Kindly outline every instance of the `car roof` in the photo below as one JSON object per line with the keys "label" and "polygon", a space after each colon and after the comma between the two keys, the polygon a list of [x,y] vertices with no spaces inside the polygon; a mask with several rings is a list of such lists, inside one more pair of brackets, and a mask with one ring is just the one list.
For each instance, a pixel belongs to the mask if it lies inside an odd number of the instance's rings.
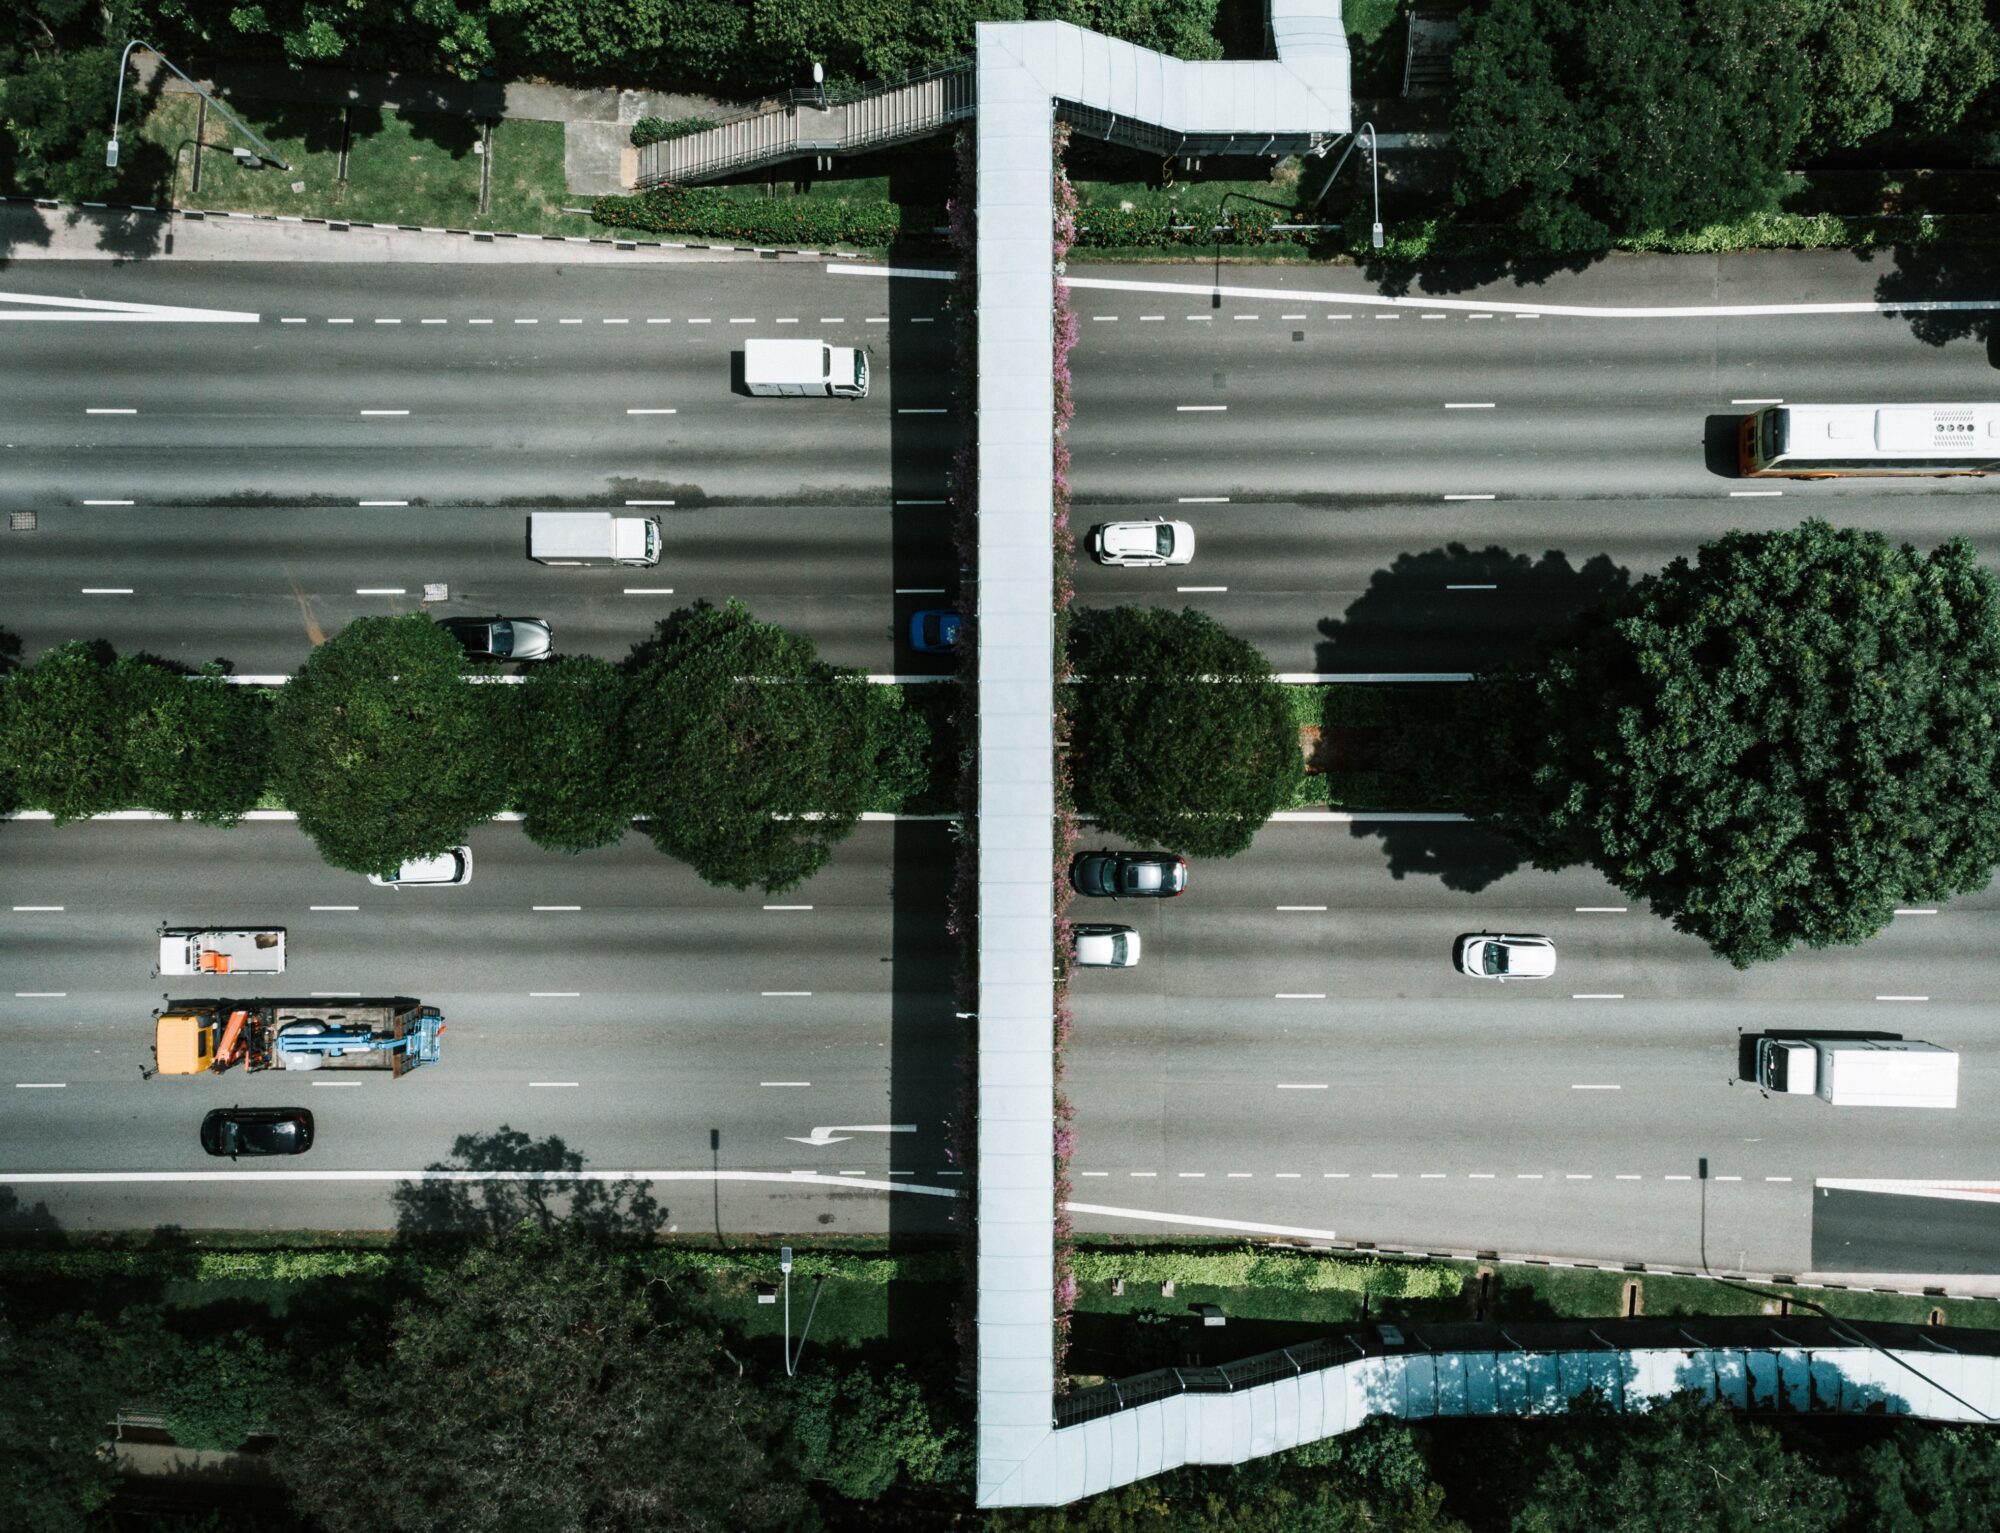
{"label": "car roof", "polygon": [[398,876],[406,880],[435,875],[445,875],[456,876],[458,869],[458,852],[454,850],[430,857],[410,859],[402,863]]}

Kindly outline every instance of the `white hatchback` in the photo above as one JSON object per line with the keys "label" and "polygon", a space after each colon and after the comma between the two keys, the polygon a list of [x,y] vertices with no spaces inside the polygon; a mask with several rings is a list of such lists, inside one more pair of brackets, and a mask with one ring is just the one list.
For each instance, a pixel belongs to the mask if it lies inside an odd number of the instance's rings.
{"label": "white hatchback", "polygon": [[472,874],[473,862],[470,846],[460,846],[438,856],[414,859],[404,862],[394,874],[388,876],[368,875],[370,884],[395,888],[407,886],[456,886],[468,883]]}
{"label": "white hatchback", "polygon": [[1190,564],[1195,550],[1195,532],[1187,522],[1154,519],[1150,521],[1106,523],[1093,528],[1090,537],[1091,552],[1099,563],[1109,566],[1170,566]]}
{"label": "white hatchback", "polygon": [[1543,978],[1552,976],[1556,967],[1556,952],[1552,940],[1543,935],[1475,933],[1459,937],[1455,952],[1456,966],[1469,977],[1502,981],[1511,977]]}
{"label": "white hatchback", "polygon": [[1132,967],[1138,965],[1141,949],[1140,935],[1129,926],[1102,924],[1079,924],[1074,929],[1075,962],[1080,967]]}

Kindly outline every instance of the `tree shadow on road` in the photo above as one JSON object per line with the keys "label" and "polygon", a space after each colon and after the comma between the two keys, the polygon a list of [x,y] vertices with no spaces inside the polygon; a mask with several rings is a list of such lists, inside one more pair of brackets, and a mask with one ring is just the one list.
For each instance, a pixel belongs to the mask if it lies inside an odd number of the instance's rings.
{"label": "tree shadow on road", "polygon": [[[1883,273],[1876,283],[1875,298],[1878,303],[1958,302],[2000,304],[2000,247],[1923,247],[1897,246],[1890,255],[1894,268]],[[1970,309],[1901,311],[1883,316],[1891,321],[1907,324],[1913,336],[1928,345],[1941,348],[1956,340],[1973,340],[1984,344],[1988,364],[2000,369],[2000,307]]]}
{"label": "tree shadow on road", "polygon": [[587,1171],[586,1157],[555,1135],[539,1140],[504,1124],[492,1132],[458,1136],[449,1159],[427,1166],[425,1180],[400,1183],[391,1193],[399,1233],[412,1235],[465,1234],[498,1236],[526,1227],[547,1231],[567,1227],[602,1234],[652,1235],[665,1228],[670,1211],[658,1203],[646,1181]]}
{"label": "tree shadow on road", "polygon": [[[1480,550],[1455,543],[1399,556],[1340,617],[1322,619],[1315,667],[1322,674],[1478,673],[1522,661],[1548,631],[1631,589],[1631,572],[1601,553],[1575,565],[1562,550],[1546,550],[1539,559],[1492,544]],[[1353,838],[1380,840],[1392,877],[1433,876],[1451,891],[1478,892],[1520,868],[1526,852],[1489,830],[1454,819],[1386,817],[1478,811],[1476,784],[1506,764],[1493,760],[1493,745],[1471,716],[1461,718],[1424,683],[1413,683],[1389,704],[1396,713],[1361,732],[1380,742],[1364,800],[1346,805],[1370,816],[1350,823]],[[1329,706],[1329,734],[1338,727],[1338,692]]]}

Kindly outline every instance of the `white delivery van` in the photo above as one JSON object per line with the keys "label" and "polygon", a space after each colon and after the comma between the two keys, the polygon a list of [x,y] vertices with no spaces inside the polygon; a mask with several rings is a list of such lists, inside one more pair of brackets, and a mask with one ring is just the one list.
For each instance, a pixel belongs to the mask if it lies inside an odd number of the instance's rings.
{"label": "white delivery van", "polygon": [[1956,1052],[1921,1041],[1836,1038],[1761,1038],[1757,1041],[1757,1082],[1769,1092],[1816,1096],[1836,1106],[1890,1106],[1949,1109],[1957,1105],[1959,1062]]}
{"label": "white delivery van", "polygon": [[608,512],[533,512],[529,519],[529,554],[532,560],[551,566],[654,566],[660,558],[660,529],[656,519],[615,516]]}
{"label": "white delivery van", "polygon": [[761,396],[866,398],[869,390],[868,356],[862,348],[833,346],[817,340],[794,339],[748,340],[745,344],[744,381],[751,395]]}
{"label": "white delivery van", "polygon": [[162,928],[159,933],[159,974],[172,976],[258,974],[283,974],[286,961],[286,929],[271,928]]}

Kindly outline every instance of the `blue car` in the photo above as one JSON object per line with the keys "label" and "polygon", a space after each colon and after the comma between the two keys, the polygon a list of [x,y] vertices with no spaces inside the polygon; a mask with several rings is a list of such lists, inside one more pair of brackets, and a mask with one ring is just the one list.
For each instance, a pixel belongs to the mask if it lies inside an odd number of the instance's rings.
{"label": "blue car", "polygon": [[962,615],[953,609],[925,609],[913,614],[910,625],[910,640],[914,649],[921,652],[946,652],[956,648],[961,634]]}

